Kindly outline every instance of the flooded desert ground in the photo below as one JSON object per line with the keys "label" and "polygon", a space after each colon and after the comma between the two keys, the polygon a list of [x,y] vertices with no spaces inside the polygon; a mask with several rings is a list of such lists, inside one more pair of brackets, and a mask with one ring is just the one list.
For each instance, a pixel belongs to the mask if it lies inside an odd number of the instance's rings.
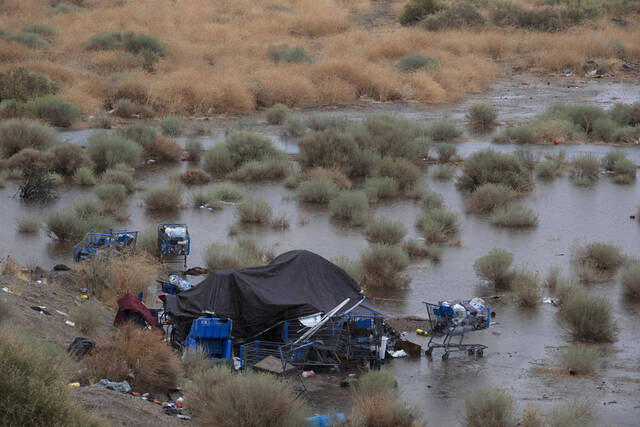
{"label": "flooded desert ground", "polygon": [[[431,425],[452,425],[460,409],[461,397],[473,388],[493,384],[512,392],[519,412],[530,402],[545,410],[572,397],[591,401],[597,425],[635,426],[640,415],[640,307],[626,302],[617,280],[590,286],[592,293],[606,297],[620,330],[617,341],[607,346],[603,366],[594,376],[574,377],[554,372],[560,348],[567,345],[569,336],[559,325],[556,306],[543,303],[532,309],[519,308],[507,295],[489,304],[497,314],[492,328],[471,334],[466,338],[489,346],[480,360],[461,354],[442,362],[439,357],[393,360],[384,367],[394,372],[406,399],[417,406]],[[416,262],[408,270],[412,280],[406,289],[370,291],[377,304],[393,316],[427,316],[423,302],[488,295],[473,271],[473,261],[497,247],[512,252],[516,266],[525,266],[543,276],[554,265],[571,274],[571,250],[576,244],[595,241],[609,242],[619,246],[630,259],[640,254],[640,224],[631,218],[640,202],[640,184],[616,185],[604,174],[590,187],[577,187],[567,174],[552,181],[535,180],[535,190],[522,199],[540,217],[537,228],[518,231],[496,228],[485,218],[465,213],[463,197],[454,185],[455,179],[442,181],[433,178],[433,166],[423,166],[423,180],[443,198],[446,207],[457,212],[461,218],[460,245],[444,247],[440,263]],[[576,81],[569,77],[543,80],[526,77],[496,83],[491,90],[454,105],[432,107],[414,104],[365,104],[344,110],[322,110],[322,114],[339,114],[355,121],[375,112],[391,112],[422,121],[447,117],[463,123],[468,106],[479,101],[495,106],[500,123],[520,123],[540,113],[554,102],[589,104],[607,108],[617,102],[630,103],[640,99],[640,86],[599,80]],[[348,227],[332,220],[327,209],[305,204],[281,183],[241,184],[247,193],[264,198],[273,208],[274,216],[286,216],[292,226],[281,232],[266,226],[240,227],[240,231],[255,238],[258,243],[280,253],[292,249],[307,249],[330,259],[340,255],[355,259],[368,245],[361,229]],[[5,225],[0,231],[0,252],[24,264],[49,268],[58,263],[71,264],[71,247],[54,242],[43,230],[29,237],[16,233],[16,219],[27,214],[44,219],[48,212],[81,200],[93,190],[76,187],[60,187],[57,199],[44,206],[25,204],[13,197],[16,187],[10,182],[0,193],[0,214]],[[161,221],[187,222],[193,242],[188,266],[204,266],[204,252],[209,244],[233,242],[227,230],[238,222],[232,205],[216,211],[192,207],[190,190],[185,190],[183,208],[167,215],[147,212],[141,199],[143,192],[138,190],[128,201],[129,220],[120,226],[139,231]],[[408,230],[407,237],[420,237],[414,225],[421,208],[407,199],[371,205],[371,215],[401,221]],[[569,158],[578,153],[592,153],[600,157],[610,150],[623,150],[636,164],[640,164],[640,146],[569,145],[565,146],[532,146],[533,151],[542,154],[564,150]],[[144,166],[135,171],[138,185],[142,188],[169,181],[169,176],[194,166],[186,163]],[[279,147],[291,155],[297,153],[297,141],[281,138],[278,127],[267,125],[262,116],[241,119],[243,126],[271,136]],[[466,134],[465,141],[455,143],[462,158],[489,147],[501,151],[514,151],[517,145],[490,143],[491,136]],[[202,137],[205,148],[222,140],[226,130],[238,124],[239,119],[212,119],[212,136]],[[62,138],[84,146],[92,130],[61,131]],[[426,339],[410,331],[410,340],[426,345]],[[315,110],[298,114],[319,113]]]}

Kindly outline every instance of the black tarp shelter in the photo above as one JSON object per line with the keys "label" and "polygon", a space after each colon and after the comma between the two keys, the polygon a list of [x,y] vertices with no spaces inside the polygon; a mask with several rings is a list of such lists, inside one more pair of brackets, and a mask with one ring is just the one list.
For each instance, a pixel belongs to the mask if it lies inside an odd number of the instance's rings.
{"label": "black tarp shelter", "polygon": [[[233,320],[233,338],[248,338],[284,320],[291,320],[303,315],[329,311],[347,298],[351,299],[341,312],[345,312],[363,299],[360,287],[345,271],[319,255],[303,250],[293,250],[280,255],[267,265],[258,267],[221,271],[211,274],[197,285],[177,295],[166,295],[166,311],[177,322],[176,337],[181,343],[186,336],[193,320],[206,311],[215,313],[216,317],[229,318]],[[362,314],[381,313],[370,300],[366,300],[353,310],[353,314]]]}

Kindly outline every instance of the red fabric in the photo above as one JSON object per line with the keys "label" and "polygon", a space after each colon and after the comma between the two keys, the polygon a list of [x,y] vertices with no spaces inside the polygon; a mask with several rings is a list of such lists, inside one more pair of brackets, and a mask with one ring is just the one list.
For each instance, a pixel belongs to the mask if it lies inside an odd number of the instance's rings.
{"label": "red fabric", "polygon": [[119,326],[124,320],[124,311],[128,310],[139,313],[148,324],[154,327],[157,327],[155,320],[145,305],[137,298],[131,294],[127,293],[116,301],[119,308],[114,321],[114,326]]}

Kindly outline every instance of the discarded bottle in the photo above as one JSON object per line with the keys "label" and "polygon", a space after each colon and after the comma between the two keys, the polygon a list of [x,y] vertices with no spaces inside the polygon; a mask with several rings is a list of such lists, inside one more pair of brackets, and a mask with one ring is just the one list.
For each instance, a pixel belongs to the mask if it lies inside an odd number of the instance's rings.
{"label": "discarded bottle", "polygon": [[302,373],[302,377],[305,378],[311,377],[311,376],[315,375],[315,372],[312,370],[308,370],[310,371],[305,371]]}

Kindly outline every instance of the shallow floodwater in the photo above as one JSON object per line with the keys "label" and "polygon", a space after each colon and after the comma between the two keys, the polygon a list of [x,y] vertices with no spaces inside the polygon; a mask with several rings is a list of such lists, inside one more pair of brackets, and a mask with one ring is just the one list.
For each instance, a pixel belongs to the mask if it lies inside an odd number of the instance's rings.
{"label": "shallow floodwater", "polygon": [[[615,425],[634,425],[640,411],[636,406],[640,378],[638,309],[625,304],[617,282],[594,286],[592,291],[608,298],[621,329],[619,342],[612,344],[606,359],[607,367],[597,376],[581,379],[536,373],[536,366],[543,361],[552,362],[560,346],[566,345],[567,337],[555,318],[556,308],[546,303],[533,310],[522,310],[507,301],[490,304],[497,313],[496,324],[490,330],[470,334],[467,338],[490,346],[483,359],[474,360],[465,355],[452,357],[448,362],[442,362],[437,354],[433,360],[395,360],[388,364],[401,383],[405,398],[419,406],[431,423],[452,425],[459,403],[459,397],[476,386],[494,384],[511,389],[521,410],[529,400],[546,410],[570,396],[586,398],[594,403],[599,419],[606,420],[615,415]],[[378,305],[393,315],[427,315],[422,302],[487,295],[488,291],[481,287],[473,271],[473,261],[495,247],[512,251],[516,263],[543,273],[555,264],[569,273],[571,248],[579,241],[609,241],[621,246],[629,256],[636,257],[640,247],[640,225],[628,217],[635,212],[640,194],[640,185],[621,186],[611,183],[605,175],[591,188],[576,187],[567,176],[548,183],[537,181],[535,190],[523,200],[539,214],[539,226],[531,231],[510,231],[494,227],[485,219],[464,214],[462,198],[452,181],[438,181],[431,178],[429,169],[424,171],[425,179],[433,189],[442,195],[446,205],[461,215],[461,247],[445,247],[441,263],[420,262],[412,265],[409,272],[413,279],[407,289],[391,291],[372,291]],[[285,215],[292,227],[285,231],[274,231],[267,227],[246,227],[241,230],[278,253],[297,248],[308,249],[328,258],[340,255],[356,258],[368,245],[360,229],[347,228],[331,220],[327,210],[303,204],[295,199],[295,194],[279,184],[245,185],[247,192],[268,200],[276,215]],[[70,247],[54,244],[42,231],[31,238],[16,234],[14,226],[17,216],[27,214],[45,216],[47,212],[80,200],[86,191],[60,191],[60,199],[45,207],[25,205],[10,197],[14,190],[10,184],[0,195],[6,201],[0,205],[0,211],[7,225],[0,233],[2,254],[9,254],[21,262],[49,267],[58,262],[71,263]],[[159,221],[182,221],[188,223],[192,237],[192,253],[189,259],[189,266],[203,265],[203,253],[210,242],[233,242],[227,235],[230,226],[236,223],[233,205],[217,211],[188,207],[171,214],[150,214],[143,208],[139,191],[129,201],[130,220],[126,227],[140,230]],[[409,236],[418,237],[414,223],[420,207],[408,200],[372,206],[372,214],[403,222],[407,227]],[[167,172],[177,172],[188,167],[184,164],[173,168],[149,168],[140,173],[142,184],[149,186],[167,179]],[[426,343],[425,339],[412,335],[414,341]]]}
{"label": "shallow floodwater", "polygon": [[[433,360],[394,360],[386,365],[397,377],[405,398],[416,405],[431,425],[455,425],[461,402],[460,398],[473,388],[490,384],[506,388],[513,392],[518,413],[530,402],[545,410],[572,397],[592,401],[597,424],[635,426],[640,415],[638,397],[640,393],[640,308],[624,301],[618,281],[591,286],[593,293],[606,296],[620,328],[619,341],[607,346],[606,364],[596,376],[580,378],[545,373],[541,366],[553,367],[560,347],[567,345],[568,338],[556,319],[556,308],[547,303],[530,310],[521,309],[506,299],[488,302],[497,314],[493,328],[468,335],[467,339],[488,345],[484,358],[476,360],[465,355],[456,355],[444,363],[436,353]],[[413,281],[405,289],[389,291],[371,290],[378,305],[393,316],[427,315],[423,302],[492,294],[480,285],[473,270],[473,262],[496,246],[514,253],[515,264],[540,272],[541,277],[552,266],[559,266],[567,275],[570,271],[571,248],[579,242],[602,241],[618,244],[628,256],[635,258],[640,251],[640,224],[632,219],[640,199],[640,184],[625,186],[615,185],[604,174],[592,188],[576,187],[567,175],[550,182],[536,181],[536,189],[522,200],[539,215],[539,226],[529,231],[511,231],[494,227],[484,218],[465,214],[462,196],[455,188],[454,181],[439,181],[432,178],[432,170],[424,167],[424,179],[432,189],[441,194],[447,207],[459,213],[461,221],[461,246],[444,248],[441,263],[416,262],[408,269]],[[272,206],[275,216],[287,216],[291,226],[287,231],[275,231],[268,227],[240,227],[241,231],[252,236],[261,244],[281,253],[291,249],[308,249],[328,258],[344,255],[355,259],[368,246],[361,229],[349,228],[331,220],[327,209],[304,204],[280,183],[242,185],[248,193],[264,198]],[[69,245],[56,244],[42,231],[33,236],[19,235],[15,229],[16,219],[22,215],[34,215],[44,219],[49,212],[81,200],[92,189],[62,188],[58,199],[44,206],[25,204],[14,198],[15,186],[8,181],[6,189],[0,190],[0,215],[4,220],[4,227],[0,229],[0,256],[10,255],[20,262],[49,268],[58,263],[71,264],[71,249]],[[188,266],[202,266],[204,250],[211,242],[232,243],[227,230],[237,222],[232,205],[215,212],[192,207],[188,189],[183,200],[186,207],[173,213],[147,213],[141,201],[142,191],[136,192],[128,202],[129,221],[123,227],[140,230],[161,221],[179,221],[188,223],[192,239],[192,251]],[[493,94],[498,88],[451,107],[381,106],[407,115],[460,117],[469,103],[503,98],[504,104],[496,103],[500,117],[517,120],[541,112],[548,103],[566,99],[573,89],[541,84],[536,89],[502,86],[502,95]],[[617,97],[626,102],[634,102],[640,90],[632,86],[589,81],[579,93],[594,104],[605,105]],[[413,226],[421,208],[409,200],[372,205],[370,214],[403,222],[407,228],[409,237],[420,237]],[[170,174],[182,172],[192,165],[182,163],[171,166],[145,166],[136,171],[139,184],[147,188],[167,181]],[[570,156],[579,152],[590,152],[600,156],[612,148],[603,146],[579,145],[562,147],[532,146],[533,151],[552,152],[564,149]],[[474,141],[456,144],[463,157],[487,147],[507,151],[515,150],[517,146]],[[74,131],[63,134],[82,145],[91,131]],[[640,147],[621,147],[635,162],[640,163]],[[526,102],[524,93],[539,97],[537,102]],[[425,344],[427,340],[412,333],[411,340]],[[355,118],[364,113],[350,111],[345,113]],[[223,139],[223,133],[217,132],[210,140]],[[259,125],[276,137],[272,127]],[[295,143],[286,151],[294,152]],[[341,401],[333,406],[340,409]]]}
{"label": "shallow floodwater", "polygon": [[[339,115],[354,121],[360,120],[373,113],[394,113],[416,120],[426,122],[444,118],[448,118],[462,124],[467,122],[466,114],[470,105],[476,103],[487,103],[495,108],[500,125],[522,123],[541,113],[552,104],[559,102],[571,104],[588,104],[608,109],[616,103],[630,104],[640,99],[640,85],[602,79],[576,79],[569,77],[559,77],[540,80],[536,77],[527,75],[516,78],[508,78],[495,82],[487,91],[469,96],[462,101],[454,104],[434,105],[411,103],[377,103],[365,102],[344,108],[328,108],[298,111],[294,113],[304,118],[311,115]],[[226,131],[239,128],[257,131],[269,136],[279,148],[289,154],[297,154],[298,148],[296,140],[282,136],[282,127],[269,125],[261,115],[236,118],[206,118],[205,124],[210,128],[210,135],[192,137],[200,140],[205,149],[224,139]],[[90,129],[63,130],[59,133],[63,139],[86,147],[88,137],[98,130]],[[471,141],[489,143],[492,134],[479,135],[471,134],[465,128],[465,137]],[[189,137],[182,137],[177,140],[183,145]],[[467,152],[462,145],[459,149],[463,155]],[[569,152],[581,149],[566,147]],[[494,149],[509,149],[495,145]],[[192,124],[187,123],[187,128]]]}

